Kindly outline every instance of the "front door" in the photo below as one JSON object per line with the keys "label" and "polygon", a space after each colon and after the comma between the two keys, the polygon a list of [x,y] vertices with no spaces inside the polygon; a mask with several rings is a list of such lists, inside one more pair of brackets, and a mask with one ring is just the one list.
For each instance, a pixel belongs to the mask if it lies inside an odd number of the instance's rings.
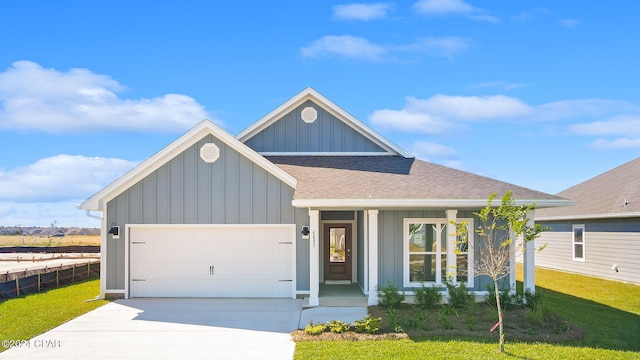
{"label": "front door", "polygon": [[351,232],[352,234],[351,224],[324,224],[324,280],[352,280],[352,245]]}

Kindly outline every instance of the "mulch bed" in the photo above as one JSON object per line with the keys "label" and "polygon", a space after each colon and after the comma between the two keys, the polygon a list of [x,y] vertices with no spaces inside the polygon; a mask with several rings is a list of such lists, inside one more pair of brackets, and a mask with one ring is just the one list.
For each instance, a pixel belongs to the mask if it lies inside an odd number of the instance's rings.
{"label": "mulch bed", "polygon": [[[457,314],[442,315],[440,308],[422,310],[426,315],[426,320],[420,324],[413,324],[410,319],[415,317],[415,308],[408,304],[402,304],[396,311],[397,322],[402,328],[401,332],[396,333],[388,313],[382,308],[378,306],[370,306],[368,310],[372,317],[383,317],[383,326],[379,334],[361,334],[350,331],[339,334],[328,332],[318,335],[310,335],[301,330],[297,330],[291,333],[293,341],[342,340],[352,341],[369,340],[394,339],[455,338],[472,338],[498,341],[499,336],[497,328],[494,332],[489,331],[497,323],[497,311],[484,304],[478,304],[469,308],[461,308],[455,309]],[[527,310],[517,307],[506,310],[503,314],[505,327],[505,340],[510,341],[560,343],[579,340],[584,337],[585,331],[581,328],[567,321],[556,315],[549,315],[543,324],[534,324],[526,315]]]}

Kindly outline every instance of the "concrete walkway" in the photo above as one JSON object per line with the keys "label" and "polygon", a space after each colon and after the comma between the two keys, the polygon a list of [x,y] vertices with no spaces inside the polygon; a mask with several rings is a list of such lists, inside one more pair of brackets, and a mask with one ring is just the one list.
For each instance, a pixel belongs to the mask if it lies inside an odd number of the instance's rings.
{"label": "concrete walkway", "polygon": [[302,300],[284,299],[135,299],[115,301],[68,322],[31,340],[21,348],[12,348],[0,354],[1,359],[139,359],[143,358],[164,359],[197,359],[204,358],[227,359],[292,359],[295,345],[290,336],[290,332],[311,322],[326,321],[335,319],[349,322],[366,317],[366,308],[322,308],[302,309]]}

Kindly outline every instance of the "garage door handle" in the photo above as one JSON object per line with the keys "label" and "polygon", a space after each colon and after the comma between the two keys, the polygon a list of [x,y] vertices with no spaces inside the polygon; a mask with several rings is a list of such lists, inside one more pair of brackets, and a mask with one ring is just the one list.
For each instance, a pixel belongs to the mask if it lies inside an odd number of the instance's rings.
{"label": "garage door handle", "polygon": [[215,266],[210,266],[209,272],[210,270],[210,275],[213,275],[211,276],[215,275]]}
{"label": "garage door handle", "polygon": [[132,282],[146,281],[146,279],[131,279]]}
{"label": "garage door handle", "polygon": [[291,282],[294,280],[278,280],[281,282]]}
{"label": "garage door handle", "polygon": [[293,244],[293,242],[279,242],[279,244]]}

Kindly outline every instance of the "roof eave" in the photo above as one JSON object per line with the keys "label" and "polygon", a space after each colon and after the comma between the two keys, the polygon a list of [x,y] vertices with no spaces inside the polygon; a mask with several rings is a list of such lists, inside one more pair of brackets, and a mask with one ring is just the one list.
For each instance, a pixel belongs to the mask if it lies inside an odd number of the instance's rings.
{"label": "roof eave", "polygon": [[640,217],[640,212],[627,212],[625,213],[613,213],[591,214],[581,214],[550,216],[544,216],[536,217],[536,221],[551,221],[574,220],[601,219],[610,218],[627,218]]}
{"label": "roof eave", "polygon": [[[333,208],[337,209],[354,208],[452,208],[484,208],[487,204],[487,199],[293,199],[292,206],[299,208]],[[516,205],[536,204],[536,208],[558,207],[574,205],[575,203],[571,201],[562,199],[532,199],[528,200],[515,200]],[[502,202],[499,200],[494,200],[491,206],[499,206]]]}

